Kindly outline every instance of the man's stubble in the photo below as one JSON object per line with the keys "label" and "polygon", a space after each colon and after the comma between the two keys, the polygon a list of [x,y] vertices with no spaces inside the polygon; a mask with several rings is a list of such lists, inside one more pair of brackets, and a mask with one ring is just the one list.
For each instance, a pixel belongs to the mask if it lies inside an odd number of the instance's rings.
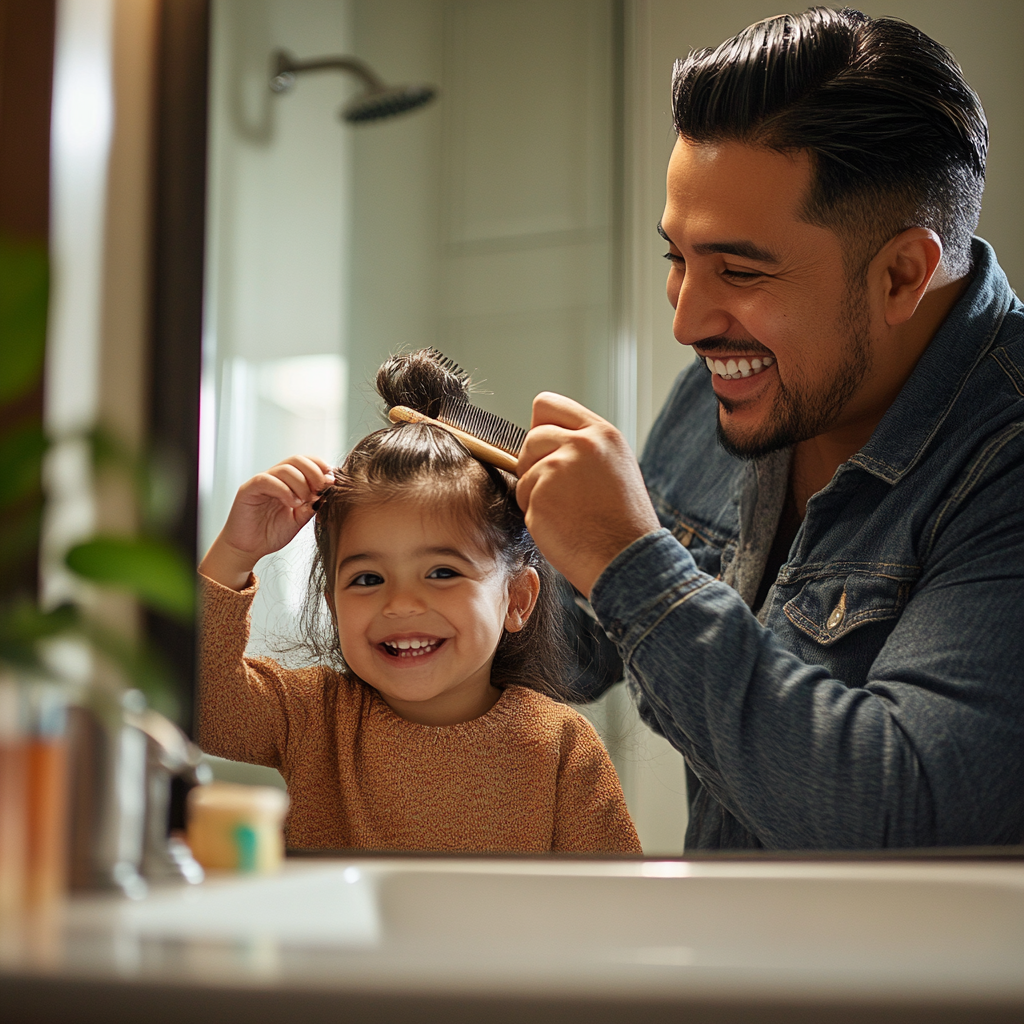
{"label": "man's stubble", "polygon": [[[728,453],[740,459],[754,460],[827,432],[834,426],[849,400],[859,389],[870,368],[869,312],[863,288],[849,294],[837,319],[837,332],[846,338],[845,357],[826,386],[813,393],[788,386],[779,375],[775,404],[760,431],[750,438],[730,437],[727,427],[723,425],[723,411],[718,411],[717,432],[719,442]],[[729,403],[719,398],[719,402],[726,413],[731,410]]]}

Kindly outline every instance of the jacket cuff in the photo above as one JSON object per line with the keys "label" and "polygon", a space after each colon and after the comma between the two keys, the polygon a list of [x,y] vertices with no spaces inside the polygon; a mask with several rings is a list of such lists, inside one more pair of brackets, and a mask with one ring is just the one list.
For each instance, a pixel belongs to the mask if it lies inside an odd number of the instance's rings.
{"label": "jacket cuff", "polygon": [[590,599],[592,607],[605,630],[626,656],[669,610],[692,593],[713,581],[711,577],[700,571],[689,553],[667,529],[663,528],[640,538],[617,555],[599,576],[592,589]]}

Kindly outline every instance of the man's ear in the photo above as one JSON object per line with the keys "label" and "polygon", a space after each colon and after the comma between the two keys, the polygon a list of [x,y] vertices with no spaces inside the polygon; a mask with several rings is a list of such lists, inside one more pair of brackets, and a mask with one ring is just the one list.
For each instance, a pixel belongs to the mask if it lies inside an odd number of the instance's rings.
{"label": "man's ear", "polygon": [[873,260],[869,274],[880,282],[886,324],[891,327],[907,322],[914,314],[940,266],[943,245],[935,232],[927,228],[915,227],[904,230],[886,243]]}
{"label": "man's ear", "polygon": [[503,628],[510,632],[517,632],[523,629],[534,609],[540,592],[540,582],[538,573],[534,568],[528,567],[512,580],[509,587],[509,601]]}

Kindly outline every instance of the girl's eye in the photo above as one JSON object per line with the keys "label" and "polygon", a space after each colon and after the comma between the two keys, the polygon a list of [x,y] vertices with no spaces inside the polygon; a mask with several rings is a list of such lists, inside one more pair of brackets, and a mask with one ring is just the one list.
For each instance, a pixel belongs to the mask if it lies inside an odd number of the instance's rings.
{"label": "girl's eye", "polygon": [[366,587],[381,585],[384,581],[380,575],[375,573],[368,572],[360,574],[353,579],[350,584],[351,586]]}
{"label": "girl's eye", "polygon": [[458,572],[448,567],[437,567],[428,574],[428,579],[452,579],[461,576]]}

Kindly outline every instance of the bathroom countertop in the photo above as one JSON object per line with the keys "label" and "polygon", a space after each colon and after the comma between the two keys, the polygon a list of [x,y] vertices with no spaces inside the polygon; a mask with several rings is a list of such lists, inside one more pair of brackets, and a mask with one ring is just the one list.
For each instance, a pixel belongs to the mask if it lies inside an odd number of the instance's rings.
{"label": "bathroom countertop", "polygon": [[71,898],[58,914],[0,930],[0,1017],[5,1024],[145,1020],[260,1024],[264,1021],[581,1021],[850,1022],[1019,1022],[1024,1020],[1024,861],[697,861],[367,857],[288,861],[278,876],[213,876],[199,886],[154,887],[147,899],[133,902],[107,895]]}

